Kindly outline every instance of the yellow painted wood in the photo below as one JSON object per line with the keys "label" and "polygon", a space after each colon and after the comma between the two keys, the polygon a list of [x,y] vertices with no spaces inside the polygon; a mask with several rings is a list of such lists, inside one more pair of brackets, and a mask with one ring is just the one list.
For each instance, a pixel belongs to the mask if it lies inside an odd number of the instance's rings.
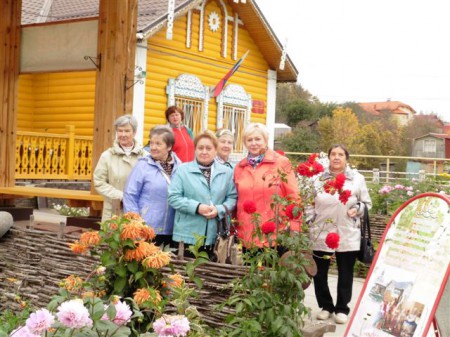
{"label": "yellow painted wood", "polygon": [[[219,81],[237,61],[233,59],[233,23],[228,23],[227,48],[226,58],[222,56],[222,46],[223,20],[217,33],[210,31],[207,22],[209,13],[215,11],[223,18],[222,10],[217,1],[209,1],[206,6],[204,20],[204,43],[202,52],[198,51],[199,31],[199,23],[200,15],[199,11],[194,11],[192,17],[193,27],[192,25],[191,48],[186,48],[186,31],[187,21],[186,16],[181,17],[176,20],[174,26],[174,40],[166,40],[164,29],[150,38],[148,43],[149,49],[147,59],[147,74],[145,104],[144,136],[148,135],[150,128],[159,123],[165,123],[164,112],[167,107],[167,101],[166,88],[169,78],[175,78],[184,73],[192,74],[198,77],[204,85],[215,86]],[[238,59],[249,49],[249,54],[241,67],[227,83],[239,84],[251,95],[253,100],[263,100],[266,105],[267,89],[267,72],[268,66],[258,48],[245,29],[244,25],[239,25]],[[208,128],[212,130],[216,128],[217,111],[215,98],[209,100]],[[251,121],[265,123],[266,114],[251,114]],[[231,7],[227,5],[228,16],[234,16]]]}

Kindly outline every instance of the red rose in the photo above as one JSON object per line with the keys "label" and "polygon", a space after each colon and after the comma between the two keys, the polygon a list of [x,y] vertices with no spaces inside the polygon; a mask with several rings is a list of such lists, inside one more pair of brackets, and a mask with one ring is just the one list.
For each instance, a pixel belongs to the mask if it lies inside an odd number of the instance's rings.
{"label": "red rose", "polygon": [[335,186],[335,181],[333,180],[329,180],[325,182],[323,186],[325,192],[330,194],[333,195],[337,190],[337,188]]}
{"label": "red rose", "polygon": [[341,190],[343,188],[346,178],[344,174],[338,174],[335,178],[335,186],[337,190]]}
{"label": "red rose", "polygon": [[318,153],[312,153],[308,159],[307,162],[311,163],[311,164],[315,162],[317,157],[318,157]]}
{"label": "red rose", "polygon": [[275,223],[271,221],[266,221],[268,222],[263,223],[261,227],[262,232],[265,234],[267,234],[275,232],[276,228],[276,224]]}
{"label": "red rose", "polygon": [[285,210],[286,215],[290,220],[294,220],[298,219],[301,215],[301,213],[298,207],[295,204],[291,204],[287,206]]}
{"label": "red rose", "polygon": [[314,162],[313,163],[309,162],[298,164],[297,171],[301,176],[312,177],[324,171],[323,167],[320,163]]}
{"label": "red rose", "polygon": [[329,232],[325,240],[326,245],[331,249],[337,249],[339,246],[340,237],[337,233],[331,232]]}
{"label": "red rose", "polygon": [[284,156],[285,156],[285,152],[281,150],[277,150],[274,152],[276,152],[281,155]]}
{"label": "red rose", "polygon": [[345,191],[341,191],[339,196],[339,200],[345,205],[346,204],[348,200],[351,195],[351,191],[349,190],[343,190]]}
{"label": "red rose", "polygon": [[246,213],[251,214],[255,213],[257,209],[256,206],[255,202],[251,200],[245,200],[243,204],[243,208]]}

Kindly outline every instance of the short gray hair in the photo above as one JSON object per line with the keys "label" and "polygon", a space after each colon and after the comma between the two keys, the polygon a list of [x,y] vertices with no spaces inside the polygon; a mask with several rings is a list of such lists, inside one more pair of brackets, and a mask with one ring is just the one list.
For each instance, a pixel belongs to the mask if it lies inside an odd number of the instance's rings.
{"label": "short gray hair", "polygon": [[168,147],[173,147],[175,142],[175,138],[174,134],[172,130],[169,126],[163,125],[155,125],[150,131],[149,137],[150,139],[155,135],[161,135],[164,142]]}
{"label": "short gray hair", "polygon": [[114,125],[116,130],[119,127],[125,126],[129,124],[132,128],[136,134],[138,123],[135,117],[129,114],[118,117],[117,120],[116,118]]}
{"label": "short gray hair", "polygon": [[244,130],[243,135],[243,139],[245,143],[247,137],[255,132],[259,132],[265,140],[266,144],[268,143],[269,133],[266,126],[264,124],[260,123],[250,123]]}

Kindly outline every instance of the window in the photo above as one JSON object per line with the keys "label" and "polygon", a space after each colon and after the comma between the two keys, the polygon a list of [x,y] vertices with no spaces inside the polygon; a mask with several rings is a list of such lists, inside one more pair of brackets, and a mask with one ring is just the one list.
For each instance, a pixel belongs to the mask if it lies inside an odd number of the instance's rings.
{"label": "window", "polygon": [[203,103],[203,102],[196,100],[188,99],[180,97],[175,97],[175,105],[182,109],[184,113],[184,118],[183,123],[193,131],[194,135],[199,134],[202,130]]}
{"label": "window", "polygon": [[244,151],[243,142],[243,136],[242,138],[246,117],[246,109],[237,107],[229,106],[223,106],[223,128],[229,129],[234,135],[234,150],[233,152],[237,153],[241,153]]}
{"label": "window", "polygon": [[167,88],[168,102],[168,106],[172,106],[175,105],[181,108],[185,114],[183,123],[193,131],[195,136],[207,128],[208,114],[209,88],[201,83],[200,79],[193,75],[187,74],[182,74],[175,79],[169,79]]}
{"label": "window", "polygon": [[426,153],[436,153],[436,140],[432,139],[425,139],[423,143],[423,152]]}

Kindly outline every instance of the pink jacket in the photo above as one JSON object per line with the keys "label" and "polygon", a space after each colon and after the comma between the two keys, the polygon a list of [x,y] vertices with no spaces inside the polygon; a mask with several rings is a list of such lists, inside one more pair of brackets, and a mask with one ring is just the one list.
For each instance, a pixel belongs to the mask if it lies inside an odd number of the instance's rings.
{"label": "pink jacket", "polygon": [[[273,221],[274,213],[271,208],[272,197],[275,193],[283,197],[290,197],[298,201],[300,199],[299,192],[298,183],[289,159],[271,150],[267,150],[263,160],[254,170],[245,158],[239,162],[234,171],[234,179],[238,194],[237,211],[238,229],[238,235],[242,240],[245,247],[249,247],[255,244],[260,247],[264,245],[253,235],[254,231],[254,224],[251,223],[251,216],[244,211],[243,204],[246,200],[253,200],[261,219],[260,225],[267,221]],[[300,221],[292,221],[290,225],[291,230],[299,231],[300,226]],[[287,183],[283,182],[279,177],[278,170],[286,173]],[[284,225],[280,229],[284,229]]]}

